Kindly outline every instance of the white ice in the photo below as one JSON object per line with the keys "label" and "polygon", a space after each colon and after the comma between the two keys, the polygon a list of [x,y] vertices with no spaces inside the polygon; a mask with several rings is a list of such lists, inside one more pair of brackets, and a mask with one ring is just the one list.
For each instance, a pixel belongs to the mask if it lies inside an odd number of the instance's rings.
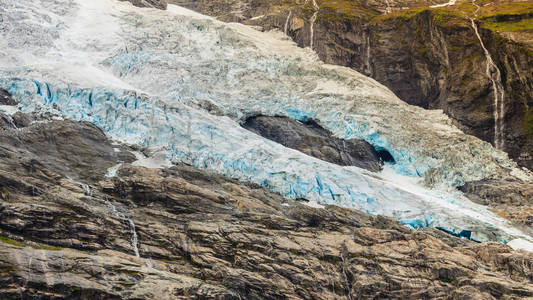
{"label": "white ice", "polygon": [[122,167],[123,163],[119,163],[114,166],[109,168],[107,171],[105,175],[105,177],[109,178],[116,177],[117,175],[118,170]]}
{"label": "white ice", "polygon": [[518,249],[525,250],[531,252],[533,252],[533,243],[529,241],[522,239],[517,239],[510,241],[507,245],[516,250],[520,250]]}
{"label": "white ice", "polygon": [[4,113],[11,116],[15,114],[15,113],[19,111],[19,110],[17,106],[5,105],[0,105],[0,112]]}
{"label": "white ice", "polygon": [[167,152],[163,150],[164,151],[156,151],[151,155],[147,157],[142,154],[135,152],[137,160],[132,163],[132,165],[137,166],[153,169],[162,169],[167,168],[173,166],[169,159]]}

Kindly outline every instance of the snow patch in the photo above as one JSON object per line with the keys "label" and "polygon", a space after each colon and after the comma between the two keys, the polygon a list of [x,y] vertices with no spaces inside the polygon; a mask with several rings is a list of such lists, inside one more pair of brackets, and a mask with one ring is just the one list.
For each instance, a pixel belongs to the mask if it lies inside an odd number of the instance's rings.
{"label": "snow patch", "polygon": [[449,2],[435,5],[429,6],[432,8],[437,8],[442,7],[451,6],[456,4],[456,0],[450,0]]}
{"label": "snow patch", "polygon": [[11,116],[15,114],[16,112],[20,111],[18,107],[17,106],[5,105],[0,105],[0,112],[2,112],[6,114]]}
{"label": "snow patch", "polygon": [[506,244],[515,250],[525,250],[531,252],[533,252],[533,242],[522,239],[515,239]]}
{"label": "snow patch", "polygon": [[155,152],[155,153],[148,157],[143,155],[138,152],[134,152],[135,156],[138,157],[136,161],[131,164],[134,166],[138,166],[153,169],[162,169],[172,167],[173,165],[168,158],[169,154],[164,151]]}
{"label": "snow patch", "polygon": [[122,167],[123,163],[120,163],[108,169],[105,175],[105,177],[110,178],[116,177],[118,170]]}

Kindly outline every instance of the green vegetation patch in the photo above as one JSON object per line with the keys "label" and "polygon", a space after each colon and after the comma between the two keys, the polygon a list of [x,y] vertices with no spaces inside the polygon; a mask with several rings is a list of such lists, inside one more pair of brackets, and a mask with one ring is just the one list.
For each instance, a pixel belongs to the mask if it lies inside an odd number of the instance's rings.
{"label": "green vegetation patch", "polygon": [[434,16],[434,20],[435,24],[441,27],[454,27],[459,26],[461,27],[470,26],[468,18],[466,17],[467,13],[462,10],[460,11],[440,8],[438,9],[431,10],[432,15]]}
{"label": "green vegetation patch", "polygon": [[494,31],[507,32],[533,31],[533,18],[528,18],[522,19],[518,21],[506,21],[500,22],[495,19],[491,18],[492,19],[483,19],[481,26],[484,28],[489,29]]}
{"label": "green vegetation patch", "polygon": [[33,249],[43,250],[56,251],[60,251],[64,249],[61,247],[45,245],[30,245],[30,247],[35,248]]}
{"label": "green vegetation patch", "polygon": [[44,245],[34,244],[28,245],[9,238],[5,236],[0,236],[0,241],[6,244],[7,244],[18,247],[30,247],[34,249],[40,250],[59,251],[63,249],[64,248],[54,246]]}
{"label": "green vegetation patch", "polygon": [[528,108],[530,109],[526,110],[524,118],[523,125],[524,130],[527,135],[533,136],[533,110],[532,108]]}
{"label": "green vegetation patch", "polygon": [[[423,13],[429,13],[433,18],[436,25],[442,27],[455,27],[459,26],[462,27],[469,26],[469,20],[465,11],[461,9],[437,8],[431,9],[433,8],[424,7],[426,8],[415,8],[406,10],[377,16],[372,19],[371,23],[374,24],[384,22],[405,23],[419,16]],[[471,6],[466,6],[464,10],[470,10]]]}
{"label": "green vegetation patch", "polygon": [[427,11],[430,9],[426,8],[413,8],[415,9],[410,9],[402,11],[389,13],[390,14],[384,14],[374,17],[371,22],[373,24],[384,22],[406,22],[418,16],[421,12]]}
{"label": "green vegetation patch", "polygon": [[379,12],[362,4],[361,2],[352,0],[331,0],[327,1],[321,1],[319,4],[321,10],[324,9],[330,13],[326,14],[327,17],[332,17],[350,19],[357,18],[363,16],[374,16],[379,14]]}
{"label": "green vegetation patch", "polygon": [[523,15],[528,15],[533,16],[533,2],[514,2],[512,3],[508,3],[500,5],[493,5],[483,6],[478,15],[481,19],[485,18],[498,17],[514,16]]}
{"label": "green vegetation patch", "polygon": [[482,8],[479,15],[479,19],[481,22],[482,27],[495,31],[506,32],[510,32],[533,31],[533,2],[517,2],[513,3],[509,3],[500,5],[490,5]]}
{"label": "green vegetation patch", "polygon": [[450,6],[436,8],[424,7],[417,7],[400,11],[384,14],[364,5],[363,2],[355,0],[330,0],[326,1],[319,1],[320,8],[325,10],[321,15],[322,21],[331,21],[364,17],[371,18],[371,23],[374,24],[382,22],[405,22],[417,17],[421,12],[430,11],[433,16],[437,25],[442,27],[463,26],[469,26],[469,18],[473,17],[477,10],[477,19],[483,22],[485,28],[500,31],[516,31],[533,30],[533,2],[517,2],[498,5],[493,2],[482,0],[477,0],[476,3],[482,7],[478,12],[476,6],[469,2],[460,3]]}
{"label": "green vegetation patch", "polygon": [[6,244],[7,244],[18,247],[25,247],[25,245],[24,244],[9,238],[4,236],[0,236],[0,241]]}

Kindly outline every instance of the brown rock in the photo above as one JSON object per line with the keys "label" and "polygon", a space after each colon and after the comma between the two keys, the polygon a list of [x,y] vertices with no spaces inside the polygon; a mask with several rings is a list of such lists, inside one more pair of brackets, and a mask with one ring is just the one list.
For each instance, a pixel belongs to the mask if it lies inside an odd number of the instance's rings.
{"label": "brown rock", "polygon": [[[512,251],[509,247],[498,244],[479,244],[457,238],[432,229],[413,231],[389,218],[371,216],[358,211],[329,206],[324,209],[311,208],[262,188],[182,165],[163,170],[152,170],[124,165],[117,177],[96,182],[80,168],[64,169],[48,163],[53,158],[68,165],[80,154],[94,153],[100,146],[88,142],[84,149],[74,149],[67,158],[58,151],[49,152],[28,165],[23,156],[32,155],[23,143],[13,143],[0,156],[0,298],[154,299],[294,299],[417,298],[513,299],[533,296],[533,256],[529,253]],[[68,121],[48,124],[51,136],[64,131],[64,126],[86,126]],[[65,176],[73,171],[86,180],[88,187],[84,187]],[[70,130],[71,140],[83,139],[83,130]],[[110,143],[103,137],[102,145]],[[137,247],[141,257],[135,257]]]}

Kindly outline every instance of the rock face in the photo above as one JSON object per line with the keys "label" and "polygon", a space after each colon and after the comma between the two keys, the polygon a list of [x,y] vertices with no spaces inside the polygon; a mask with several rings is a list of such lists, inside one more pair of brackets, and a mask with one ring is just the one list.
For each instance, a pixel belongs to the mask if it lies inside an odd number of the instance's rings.
{"label": "rock face", "polygon": [[310,36],[313,31],[313,48],[324,62],[350,67],[375,79],[389,88],[405,102],[430,109],[441,109],[456,121],[461,130],[495,144],[495,116],[494,85],[487,71],[487,57],[469,18],[475,18],[481,40],[501,74],[501,85],[504,91],[501,115],[503,140],[499,148],[505,151],[522,166],[533,169],[533,92],[533,46],[531,39],[533,28],[514,26],[519,23],[531,24],[531,3],[502,3],[483,7],[476,16],[472,13],[476,8],[469,1],[456,6],[448,6],[430,9],[429,5],[437,4],[432,1],[317,1],[318,9],[314,8],[311,1],[257,1],[251,0],[229,1],[189,1],[174,0],[170,1],[226,21],[236,21],[270,30],[276,28],[285,32],[303,48],[311,45]]}
{"label": "rock face", "polygon": [[532,229],[533,221],[533,185],[524,183],[516,180],[514,181],[495,179],[469,182],[458,188],[463,192],[472,200],[484,205],[489,205],[493,207],[493,211],[505,218],[525,225]]}
{"label": "rock face", "polygon": [[[123,152],[121,146],[113,146],[107,139],[102,130],[88,122],[56,121],[51,121],[47,123],[36,123],[30,126],[28,120],[20,120],[26,115],[19,113],[14,118],[14,129],[0,131],[0,139],[6,159],[17,153],[24,159],[23,163],[31,170],[44,166],[53,169],[74,180],[95,180],[101,178],[106,174],[106,170],[119,162],[132,162],[135,156],[128,152]],[[6,169],[15,166],[5,166]]]}
{"label": "rock face", "polygon": [[166,0],[119,0],[122,1],[126,1],[130,2],[134,5],[140,7],[148,7],[162,9],[166,9],[167,5],[167,4]]}
{"label": "rock face", "polygon": [[[468,21],[443,20],[439,14],[428,10],[406,19],[400,17],[388,19],[367,26],[359,27],[341,22],[325,22],[317,24],[315,35],[324,35],[324,42],[316,41],[316,50],[324,61],[349,66],[374,78],[388,87],[403,100],[411,104],[430,109],[441,109],[456,121],[461,129],[486,141],[494,142],[494,90],[490,79],[486,74],[486,56]],[[503,99],[505,110],[503,117],[503,126],[504,139],[502,149],[523,166],[533,168],[533,139],[529,128],[530,108],[533,103],[533,78],[532,73],[533,57],[525,50],[523,45],[503,38],[496,33],[481,27],[480,34],[484,43],[502,74],[502,82],[505,92]],[[352,53],[342,48],[359,50]],[[336,34],[341,32],[350,32],[351,34]]]}
{"label": "rock face", "polygon": [[[533,253],[514,251],[506,245],[474,242],[456,237],[434,229],[411,230],[391,218],[371,216],[360,211],[330,206],[315,208],[283,197],[266,189],[182,164],[160,169],[148,169],[135,166],[133,152],[144,150],[114,143],[97,127],[89,123],[64,120],[47,112],[29,115],[18,112],[11,115],[0,113],[0,299],[357,299],[379,298],[384,299],[513,299],[533,297]],[[341,142],[313,122],[299,123],[283,118],[257,117],[247,122],[250,128],[288,145],[340,163],[364,156],[363,164],[379,165],[379,153],[359,141],[350,141],[349,151],[337,155],[321,149],[326,146],[339,151]],[[462,190],[470,193],[510,205],[529,203],[531,193],[517,182],[511,182],[501,190],[496,189],[501,181],[468,183]],[[517,199],[503,200],[499,193],[507,194],[520,186]],[[290,140],[280,133],[289,130],[296,140]],[[12,99],[7,93],[0,91],[0,99]]]}
{"label": "rock face", "polygon": [[[152,170],[130,165],[133,156],[128,147],[112,144],[99,129],[88,123],[56,120],[47,121],[38,116],[19,115],[19,119],[44,121],[23,123],[24,127],[4,126],[0,134],[0,298],[153,299],[315,299],[418,298],[514,299],[533,296],[533,254],[516,252],[501,244],[479,244],[430,229],[413,231],[389,218],[371,216],[358,211],[331,206],[322,209],[309,207],[262,188],[182,165],[166,169]],[[103,177],[107,169],[120,163],[121,167],[114,178]]]}
{"label": "rock face", "polygon": [[17,103],[6,90],[2,89],[0,89],[0,105],[10,105],[12,106],[17,104]]}
{"label": "rock face", "polygon": [[277,142],[287,147],[298,150],[316,158],[343,166],[357,166],[375,172],[381,170],[381,164],[385,161],[394,161],[391,155],[386,150],[378,151],[370,144],[363,140],[351,139],[353,140],[345,140],[334,137],[331,133],[322,127],[313,120],[299,121],[285,117],[256,116],[247,119],[242,126],[264,137]]}

